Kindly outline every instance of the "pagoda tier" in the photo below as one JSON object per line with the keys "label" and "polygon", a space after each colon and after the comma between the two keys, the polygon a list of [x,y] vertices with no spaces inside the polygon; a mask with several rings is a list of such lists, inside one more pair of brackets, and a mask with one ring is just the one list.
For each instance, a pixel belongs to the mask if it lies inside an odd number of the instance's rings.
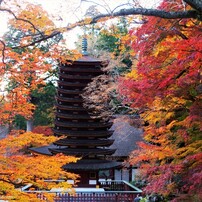
{"label": "pagoda tier", "polygon": [[[120,165],[120,163],[104,160],[108,155],[112,155],[115,151],[114,149],[110,149],[106,148],[113,144],[114,140],[108,139],[112,134],[114,132],[109,130],[112,125],[111,122],[101,120],[100,118],[92,118],[89,114],[86,108],[84,108],[82,94],[84,92],[84,88],[91,82],[93,78],[103,73],[102,68],[102,62],[88,56],[84,56],[80,59],[72,63],[61,64],[59,68],[59,78],[56,99],[56,114],[54,132],[56,136],[65,136],[64,138],[54,142],[54,147],[49,148],[49,152],[53,154],[62,153],[66,155],[73,155],[78,157],[82,157],[83,160],[78,161],[77,163],[64,166],[64,168],[68,168],[76,170],[78,166],[80,170],[84,165],[83,170],[86,170],[85,166],[90,162],[96,161],[96,164],[99,164],[99,168],[104,169],[112,168]],[[96,166],[91,163],[92,165],[91,169]],[[87,159],[88,163],[85,163]]]}
{"label": "pagoda tier", "polygon": [[[72,148],[50,149],[49,149],[53,154],[62,153],[68,155],[72,155],[80,157],[84,157],[85,159],[87,156],[89,160],[89,157],[93,155],[93,157],[96,155],[112,155],[115,151],[116,150],[108,149],[91,148],[78,148],[77,146],[77,149]],[[96,156],[97,158],[99,157],[97,156]]]}
{"label": "pagoda tier", "polygon": [[54,129],[54,132],[56,136],[69,136],[67,137],[71,136],[73,138],[78,137],[83,138],[81,137],[86,138],[90,138],[94,137],[99,138],[109,138],[111,135],[112,137],[113,131],[90,131],[92,130],[87,131],[75,130],[77,131],[71,130],[65,130],[59,129],[61,130]]}
{"label": "pagoda tier", "polygon": [[66,145],[70,146],[75,145],[80,146],[80,147],[85,145],[88,146],[104,146],[102,145],[106,146],[110,146],[114,141],[115,140],[98,139],[100,140],[94,139],[92,139],[89,143],[89,139],[86,139],[86,138],[78,140],[79,139],[74,139],[64,138],[66,139],[61,139],[55,142],[54,144],[62,146]]}

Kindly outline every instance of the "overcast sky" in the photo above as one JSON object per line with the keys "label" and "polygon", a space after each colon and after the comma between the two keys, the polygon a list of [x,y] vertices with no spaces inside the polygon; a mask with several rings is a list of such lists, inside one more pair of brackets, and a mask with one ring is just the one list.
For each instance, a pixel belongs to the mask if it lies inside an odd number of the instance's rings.
{"label": "overcast sky", "polygon": [[[90,6],[95,5],[99,12],[104,13],[112,11],[116,8],[118,8],[116,10],[127,7],[126,4],[129,2],[134,2],[139,0],[27,0],[28,1],[34,4],[38,4],[42,5],[45,10],[53,17],[55,24],[59,27],[64,27],[69,23],[75,22],[82,19],[85,15],[86,11]],[[1,13],[0,11],[0,36],[2,36],[5,31],[7,27],[7,17],[6,13]],[[143,7],[147,7],[149,8],[156,7],[161,0],[140,0],[139,1]],[[77,28],[70,32],[68,35],[71,36],[71,40],[69,42],[69,47],[73,48],[74,44],[74,40],[75,42],[77,38],[76,36],[81,30]]]}

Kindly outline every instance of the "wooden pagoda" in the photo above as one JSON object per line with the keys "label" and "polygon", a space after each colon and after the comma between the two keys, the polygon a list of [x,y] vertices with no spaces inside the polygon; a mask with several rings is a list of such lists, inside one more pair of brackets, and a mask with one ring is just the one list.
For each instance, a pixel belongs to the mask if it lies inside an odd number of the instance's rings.
{"label": "wooden pagoda", "polygon": [[[93,78],[99,75],[103,74],[102,68],[103,64],[101,60],[94,59],[86,54],[84,48],[83,52],[85,53],[82,58],[72,63],[60,64],[59,69],[59,76],[57,93],[56,98],[56,115],[54,133],[57,136],[61,136],[65,137],[53,143],[55,145],[49,147],[48,150],[51,154],[63,153],[66,155],[72,155],[82,158],[76,163],[72,163],[62,166],[65,170],[74,172],[80,175],[80,184],[84,185],[97,184],[100,177],[100,171],[105,170],[110,170],[112,173],[114,168],[120,166],[120,163],[111,160],[107,160],[109,156],[113,154],[116,149],[111,149],[107,148],[115,141],[109,138],[114,132],[109,130],[112,125],[112,123],[108,121],[104,121],[99,118],[91,118],[86,108],[83,107],[83,100],[81,95],[84,89]],[[48,153],[46,148],[46,152],[33,149],[33,151],[40,153]]]}

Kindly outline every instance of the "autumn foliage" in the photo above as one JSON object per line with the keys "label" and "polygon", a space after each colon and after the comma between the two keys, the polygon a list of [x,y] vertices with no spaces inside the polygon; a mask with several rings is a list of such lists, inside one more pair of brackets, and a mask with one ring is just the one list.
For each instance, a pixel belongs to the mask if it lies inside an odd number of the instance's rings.
{"label": "autumn foliage", "polygon": [[[9,32],[5,34],[4,39],[0,45],[0,49],[2,50],[2,56],[0,64],[0,75],[1,73],[0,83],[5,86],[5,92],[0,104],[0,124],[11,123],[16,115],[21,115],[27,119],[31,119],[36,106],[32,101],[32,92],[36,90],[41,86],[45,86],[47,80],[54,79],[58,61],[65,61],[69,59],[73,60],[79,57],[80,55],[73,51],[69,51],[64,45],[61,34],[51,38],[49,38],[45,41],[40,41],[40,37],[45,37],[47,33],[49,33],[56,28],[54,24],[50,19],[48,13],[43,10],[42,7],[35,5],[29,4],[23,9],[19,9],[17,13],[16,18],[12,18],[9,23]],[[39,43],[32,43],[38,39]]]}
{"label": "autumn foliage", "polygon": [[[202,115],[202,104],[201,100],[202,90],[201,76],[202,40],[202,25],[201,21],[188,19],[178,20],[168,20],[152,17],[148,17],[148,22],[137,29],[131,30],[130,34],[138,37],[133,42],[131,46],[137,55],[138,61],[137,65],[133,67],[130,73],[120,80],[119,85],[119,90],[126,103],[130,103],[131,107],[139,111],[145,126],[144,135],[145,142],[139,143],[139,150],[133,152],[130,157],[131,164],[139,164],[142,169],[143,178],[147,180],[147,185],[145,189],[147,193],[156,193],[161,194],[175,201],[198,201],[202,200],[201,190],[202,172],[202,141],[201,137],[202,131],[201,125]],[[179,1],[175,3],[164,1],[159,9],[170,10],[182,10],[184,5]]]}
{"label": "autumn foliage", "polygon": [[[32,184],[35,189],[48,190],[53,187],[58,187],[71,188],[70,184],[58,183],[60,184],[52,183],[48,183],[43,180],[50,179],[61,179],[65,180],[70,179],[75,179],[78,177],[76,175],[65,171],[60,168],[66,163],[75,162],[77,158],[66,156],[59,154],[55,156],[32,155],[28,149],[31,147],[43,146],[51,143],[57,139],[53,136],[45,136],[41,134],[29,132],[24,133],[23,131],[12,131],[10,135],[6,138],[0,141],[0,198],[6,200],[10,199],[20,201],[38,201],[36,194],[27,194],[23,192],[19,189],[28,184]],[[49,193],[46,197],[50,199],[54,196]]]}
{"label": "autumn foliage", "polygon": [[[13,125],[13,121],[18,114],[26,119],[31,119],[35,110],[36,106],[33,100],[32,93],[41,87],[46,86],[47,79],[51,79],[57,68],[57,62],[71,58],[73,59],[79,56],[75,54],[65,48],[62,43],[58,45],[61,36],[48,40],[39,42],[32,45],[32,42],[42,35],[46,36],[47,32],[43,29],[50,30],[54,30],[55,26],[49,18],[48,14],[39,6],[33,5],[28,5],[25,9],[20,9],[15,13],[16,18],[9,20],[10,28],[9,33],[5,34],[3,42],[1,39],[0,47],[2,54],[0,65],[0,84],[5,86],[3,95],[1,95],[0,104],[0,125]],[[46,145],[56,141],[56,137],[52,136],[52,130],[48,127],[42,126],[38,126],[31,132],[12,130],[8,136],[0,141],[0,199],[5,200],[28,201],[38,201],[36,194],[27,194],[19,190],[27,184],[32,184],[35,189],[42,189],[47,190],[51,188],[60,186],[66,188],[72,187],[66,183],[59,184],[53,183],[52,184],[44,182],[45,179],[65,179],[77,179],[76,175],[64,171],[61,167],[65,164],[70,162],[74,162],[78,159],[60,154],[55,156],[32,155],[29,150],[30,147],[37,147]],[[46,195],[51,200],[52,195]]]}

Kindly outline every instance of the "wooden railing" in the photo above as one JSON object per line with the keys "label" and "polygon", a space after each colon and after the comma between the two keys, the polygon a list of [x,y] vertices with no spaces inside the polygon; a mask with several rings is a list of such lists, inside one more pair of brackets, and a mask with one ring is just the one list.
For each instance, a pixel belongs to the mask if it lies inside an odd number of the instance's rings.
{"label": "wooden railing", "polygon": [[134,187],[132,187],[129,185],[125,183],[127,182],[123,181],[119,180],[121,181],[100,181],[100,187],[105,189],[105,191],[134,191]]}
{"label": "wooden railing", "polygon": [[23,189],[22,191],[29,193],[36,193],[38,197],[38,198],[42,199],[46,201],[46,199],[44,195],[44,193],[55,193],[55,202],[133,202],[135,197],[138,195],[136,194],[141,194],[142,191],[136,187],[125,181],[119,181],[101,181],[99,185],[99,188],[89,188],[85,191],[77,189],[73,196],[72,194],[71,194],[67,192],[53,191],[38,191],[40,190],[31,191]]}
{"label": "wooden railing", "polygon": [[68,194],[64,194],[58,193],[56,198],[55,201],[56,202],[133,202],[137,194],[131,193],[78,193],[74,196],[72,196]]}

